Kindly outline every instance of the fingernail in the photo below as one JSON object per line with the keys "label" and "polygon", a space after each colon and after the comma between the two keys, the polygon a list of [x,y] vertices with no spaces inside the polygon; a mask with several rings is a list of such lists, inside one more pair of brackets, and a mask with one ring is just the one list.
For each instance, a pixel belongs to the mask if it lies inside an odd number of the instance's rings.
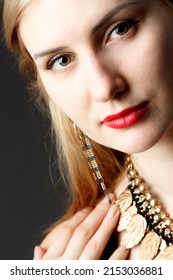
{"label": "fingernail", "polygon": [[119,245],[121,246],[118,248],[121,252],[125,252],[126,251],[130,249],[128,249],[123,245]]}
{"label": "fingernail", "polygon": [[114,217],[116,214],[118,209],[117,205],[113,204],[110,208],[107,214],[107,217],[110,218]]}
{"label": "fingernail", "polygon": [[115,198],[115,196],[111,193],[109,193],[107,197],[106,195],[102,201],[100,201],[104,204],[106,204],[110,205],[110,199],[112,202]]}
{"label": "fingernail", "polygon": [[36,258],[39,246],[35,246],[34,250],[34,254],[33,259],[35,259]]}
{"label": "fingernail", "polygon": [[86,213],[91,211],[93,208],[94,207],[89,207],[82,209],[82,213],[83,211],[85,213],[86,211]]}

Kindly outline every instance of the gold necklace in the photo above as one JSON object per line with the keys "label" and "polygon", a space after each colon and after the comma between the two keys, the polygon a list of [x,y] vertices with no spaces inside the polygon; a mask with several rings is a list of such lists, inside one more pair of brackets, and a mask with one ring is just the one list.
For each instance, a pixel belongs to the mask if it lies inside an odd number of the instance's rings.
{"label": "gold necklace", "polygon": [[[158,260],[173,260],[173,221],[163,208],[149,191],[135,169],[130,157],[131,156],[126,157],[127,174],[129,179],[129,184],[125,191],[121,194],[116,202],[118,204],[121,213],[117,231],[122,232],[123,236],[121,243],[123,245],[127,248],[132,248],[139,244],[140,246],[140,259],[144,260],[149,260],[153,259]],[[89,165],[89,167],[93,175],[95,182],[100,185],[110,204],[112,203],[110,198],[94,154],[89,138],[74,124],[74,128],[79,140],[82,149]]]}
{"label": "gold necklace", "polygon": [[140,260],[173,260],[173,221],[168,214],[148,190],[145,184],[138,174],[134,167],[133,163],[130,156],[127,156],[126,160],[127,174],[129,180],[129,184],[125,191],[118,197],[117,203],[120,209],[120,214],[121,212],[119,223],[117,230],[118,232],[122,232],[122,236],[121,245],[123,245],[127,248],[132,248],[139,244],[140,246]]}

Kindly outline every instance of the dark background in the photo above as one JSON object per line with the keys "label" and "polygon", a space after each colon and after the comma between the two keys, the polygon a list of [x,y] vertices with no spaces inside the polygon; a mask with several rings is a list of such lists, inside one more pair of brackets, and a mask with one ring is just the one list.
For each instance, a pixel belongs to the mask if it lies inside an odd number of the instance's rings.
{"label": "dark background", "polygon": [[[53,180],[52,182],[50,171],[52,167],[55,152],[51,147],[51,143],[49,131],[50,127],[48,120],[41,115],[35,107],[30,94],[26,89],[26,79],[20,75],[14,57],[6,49],[3,42],[1,31],[0,44],[0,259],[8,260],[11,259],[32,259],[34,246],[41,241],[43,232],[51,223],[55,221],[62,215],[65,208],[64,204],[65,194],[62,182],[60,181],[58,172],[53,172]],[[0,20],[2,17],[2,5],[0,11]],[[3,1],[0,1],[1,6]]]}

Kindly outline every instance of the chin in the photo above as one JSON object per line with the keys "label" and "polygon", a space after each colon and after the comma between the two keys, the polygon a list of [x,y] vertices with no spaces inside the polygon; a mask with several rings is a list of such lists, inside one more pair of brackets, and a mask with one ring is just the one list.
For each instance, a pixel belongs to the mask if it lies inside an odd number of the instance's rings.
{"label": "chin", "polygon": [[128,141],[128,147],[126,142],[126,147],[123,147],[125,148],[120,150],[123,152],[129,154],[134,154],[144,152],[150,150],[156,146],[160,141],[162,137],[158,137],[150,138],[152,137],[147,137],[147,135],[141,139],[138,137],[132,141]]}
{"label": "chin", "polygon": [[152,122],[154,123],[147,124],[149,123],[144,123],[144,125],[140,125],[139,127],[132,127],[128,131],[124,131],[123,130],[121,134],[114,133],[114,131],[108,131],[108,132],[105,137],[101,137],[99,138],[105,141],[98,141],[98,139],[95,139],[95,141],[114,150],[115,150],[128,154],[132,154],[144,152],[153,148],[159,143],[163,140],[166,132],[165,129],[166,125],[159,126],[158,122],[156,123]]}
{"label": "chin", "polygon": [[144,152],[153,148],[159,143],[162,141],[164,133],[164,131],[160,130],[154,131],[153,129],[149,129],[149,127],[146,128],[141,130],[132,131],[125,136],[121,137],[120,141],[119,141],[116,143],[111,143],[111,148],[122,152],[127,154],[131,154]]}

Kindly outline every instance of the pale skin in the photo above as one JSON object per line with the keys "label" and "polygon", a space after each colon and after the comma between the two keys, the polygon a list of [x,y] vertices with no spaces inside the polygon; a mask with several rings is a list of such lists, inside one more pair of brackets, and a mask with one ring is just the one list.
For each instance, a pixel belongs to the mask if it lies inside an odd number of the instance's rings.
{"label": "pale skin", "polygon": [[[100,0],[85,1],[35,0],[27,9],[22,19],[19,30],[24,43],[34,62],[47,92],[50,97],[67,115],[73,121],[92,139],[101,144],[126,153],[130,153],[138,170],[159,197],[169,213],[173,213],[173,190],[172,186],[173,178],[173,112],[172,108],[173,100],[173,36],[172,32],[173,20],[173,7],[166,1],[150,0],[152,1],[103,0],[100,6]],[[111,235],[115,230],[118,221],[119,211],[115,205],[109,205],[102,202],[94,209],[86,209],[76,214],[68,221],[61,224],[48,235],[41,245],[35,248],[35,259],[99,259]],[[104,125],[103,120],[107,115],[115,114],[124,109],[145,101],[149,102],[149,110],[143,119],[135,124],[124,129],[113,129]],[[114,259],[138,259],[138,249],[132,249],[129,256],[129,251],[120,246],[109,258]],[[115,196],[125,189],[128,183],[125,175],[115,191]],[[58,240],[63,240],[60,245]]]}
{"label": "pale skin", "polygon": [[[35,254],[34,259],[74,259],[85,260],[100,259],[103,251],[111,235],[117,224],[119,216],[119,212],[118,207],[114,204],[110,206],[107,198],[104,198],[102,202],[97,205],[95,209],[90,208],[81,210],[69,220],[63,223],[59,226],[53,230],[53,232],[49,235],[47,237],[40,246],[35,249]],[[129,250],[125,249],[124,246],[120,246],[109,258],[111,260],[126,259],[129,253]],[[111,195],[112,202],[115,198],[114,195]]]}

